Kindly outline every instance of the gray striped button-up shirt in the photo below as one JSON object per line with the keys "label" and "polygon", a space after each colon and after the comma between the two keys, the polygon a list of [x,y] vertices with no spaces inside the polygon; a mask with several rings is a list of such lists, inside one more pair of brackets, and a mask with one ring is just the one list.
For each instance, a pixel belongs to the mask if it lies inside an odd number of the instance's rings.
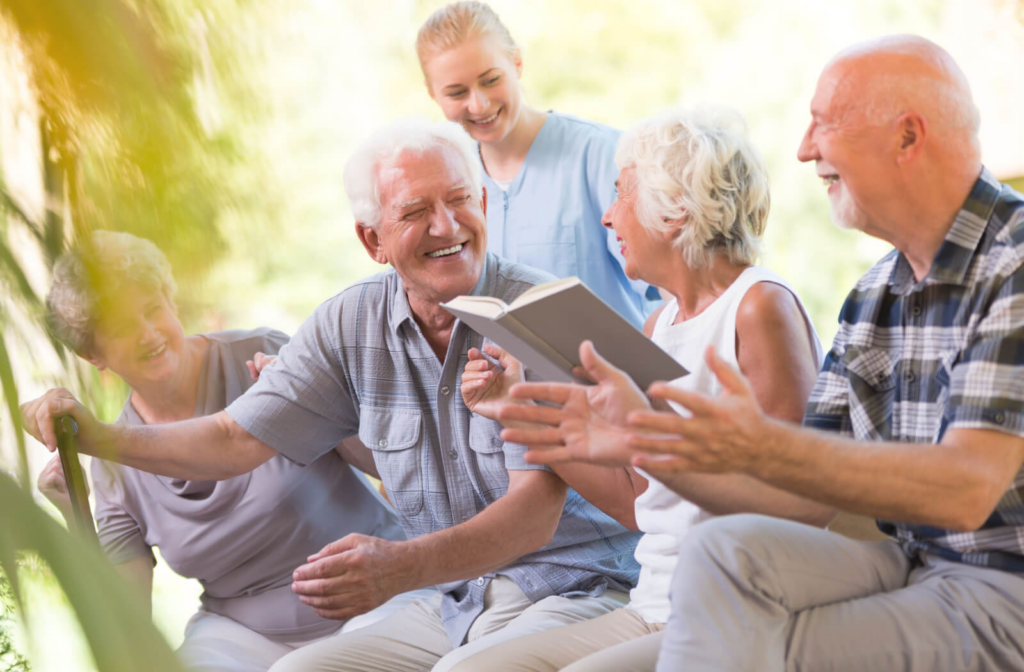
{"label": "gray striped button-up shirt", "polygon": [[[470,347],[482,348],[483,338],[459,322],[454,328],[444,362],[440,362],[414,320],[401,279],[391,270],[360,281],[318,307],[281,352],[278,364],[262,372],[260,381],[226,410],[232,418],[253,435],[299,464],[308,464],[355,433],[372,452],[383,482],[409,538],[435,532],[469,520],[507,492],[510,470],[537,469],[524,461],[525,446],[501,442],[498,423],[471,413],[462,401],[460,386]],[[495,573],[512,578],[533,602],[551,595],[599,594],[608,588],[626,591],[634,585],[640,569],[632,555],[639,534],[628,531],[570,489],[555,537],[547,546],[488,576],[437,586],[444,594],[441,617],[454,646],[460,645],[483,606],[484,591]],[[547,274],[489,254],[473,294],[495,296],[509,303],[533,285],[552,279]]]}

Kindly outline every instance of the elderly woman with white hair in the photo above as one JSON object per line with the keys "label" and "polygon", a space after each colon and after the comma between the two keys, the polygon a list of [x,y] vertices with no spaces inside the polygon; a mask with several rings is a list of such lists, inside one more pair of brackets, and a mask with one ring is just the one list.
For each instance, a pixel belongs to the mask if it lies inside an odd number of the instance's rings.
{"label": "elderly woman with white hair", "polygon": [[[335,633],[375,622],[412,599],[400,599],[347,623],[320,617],[291,590],[293,571],[331,542],[354,532],[394,539],[405,538],[393,512],[337,452],[329,452],[305,468],[279,455],[244,475],[217,481],[168,478],[95,458],[92,462],[98,532],[102,547],[122,577],[137,586],[148,604],[152,588],[155,546],[172,570],[202,583],[201,608],[190,621],[179,653],[189,669],[210,672],[261,672],[295,647]],[[48,304],[53,330],[71,349],[98,368],[114,372],[132,387],[117,424],[154,426],[219,412],[253,385],[257,352],[276,353],[289,339],[284,333],[266,328],[185,335],[174,305],[175,284],[167,259],[152,242],[124,233],[97,230],[56,263]],[[66,487],[56,457],[40,475],[39,488],[68,516]]]}
{"label": "elderly woman with white hair", "polygon": [[[666,289],[673,298],[649,317],[643,331],[691,372],[671,384],[689,390],[715,395],[723,389],[703,357],[709,346],[748,377],[764,410],[775,418],[800,421],[822,357],[821,347],[805,310],[794,290],[777,274],[755,263],[770,207],[767,173],[738,113],[718,108],[691,111],[673,110],[643,122],[624,135],[616,152],[618,197],[605,214],[603,224],[616,230],[629,276]],[[522,384],[513,395],[557,402],[562,407],[518,406],[507,396],[500,418],[537,421],[554,427],[507,429],[502,437],[531,445],[533,461],[552,464],[566,460],[590,462],[628,471],[635,498],[635,520],[643,535],[634,553],[642,572],[627,607],[592,620],[513,641],[466,660],[455,672],[482,671],[653,672],[670,609],[669,588],[681,539],[692,526],[713,515],[754,511],[824,526],[832,516],[831,509],[746,478],[689,474],[677,461],[644,460],[641,471],[625,441],[625,416],[629,410],[649,407],[649,402],[627,377],[585,344],[581,353],[589,375],[599,384],[592,387],[548,384]],[[474,404],[508,390],[507,375],[518,376],[518,366],[496,369],[477,356],[463,379],[463,394]]]}

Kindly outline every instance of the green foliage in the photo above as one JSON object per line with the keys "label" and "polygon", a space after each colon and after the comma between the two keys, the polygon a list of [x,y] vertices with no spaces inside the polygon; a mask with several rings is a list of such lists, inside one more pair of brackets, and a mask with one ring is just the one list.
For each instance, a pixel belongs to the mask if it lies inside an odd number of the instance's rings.
{"label": "green foliage", "polygon": [[31,669],[27,660],[15,649],[11,634],[14,623],[13,613],[14,607],[13,597],[8,584],[2,572],[0,572],[0,672],[27,672]]}
{"label": "green foliage", "polygon": [[[173,653],[153,627],[144,605],[120,578],[98,548],[88,546],[84,541],[74,538],[33,502],[31,496],[0,471],[0,509],[6,513],[0,520],[0,568],[10,580],[15,603],[21,602],[17,579],[18,555],[26,552],[38,555],[50,569],[54,580],[63,590],[78,619],[98,669],[108,672],[136,672],[140,670],[155,672],[181,672],[181,667]],[[60,633],[49,633],[49,637],[60,637]]]}

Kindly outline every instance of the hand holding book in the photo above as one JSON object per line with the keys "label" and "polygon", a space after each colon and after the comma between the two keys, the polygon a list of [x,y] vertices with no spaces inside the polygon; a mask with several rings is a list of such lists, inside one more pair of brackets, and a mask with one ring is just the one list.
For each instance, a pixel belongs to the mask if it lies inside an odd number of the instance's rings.
{"label": "hand holding book", "polygon": [[521,363],[502,349],[488,342],[484,347],[485,356],[480,350],[473,348],[468,352],[470,361],[463,371],[461,390],[464,402],[470,411],[492,420],[498,420],[500,408],[509,403],[522,404],[527,402],[512,399],[508,394],[512,386],[525,380]]}

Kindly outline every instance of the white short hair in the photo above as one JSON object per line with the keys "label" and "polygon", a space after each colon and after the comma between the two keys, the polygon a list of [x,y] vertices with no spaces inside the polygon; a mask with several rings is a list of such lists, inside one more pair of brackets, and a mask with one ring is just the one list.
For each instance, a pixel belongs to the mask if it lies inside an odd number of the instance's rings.
{"label": "white short hair", "polygon": [[482,191],[480,170],[475,143],[458,123],[449,121],[435,122],[417,118],[411,118],[392,123],[378,130],[358,146],[347,161],[344,172],[344,183],[351,211],[356,221],[370,227],[377,227],[381,219],[381,208],[379,182],[380,171],[406,152],[421,154],[440,147],[447,147],[455,150],[464,163],[471,192],[475,198],[480,198]]}
{"label": "white short hair", "polygon": [[615,159],[620,170],[631,166],[636,168],[636,217],[641,224],[655,233],[671,232],[680,226],[673,221],[686,218],[672,243],[692,269],[709,265],[714,253],[724,250],[732,263],[750,264],[756,261],[770,206],[767,170],[760,155],[747,136],[746,123],[738,112],[729,109],[703,107],[690,110],[672,109],[642,122],[624,134],[620,140]]}

